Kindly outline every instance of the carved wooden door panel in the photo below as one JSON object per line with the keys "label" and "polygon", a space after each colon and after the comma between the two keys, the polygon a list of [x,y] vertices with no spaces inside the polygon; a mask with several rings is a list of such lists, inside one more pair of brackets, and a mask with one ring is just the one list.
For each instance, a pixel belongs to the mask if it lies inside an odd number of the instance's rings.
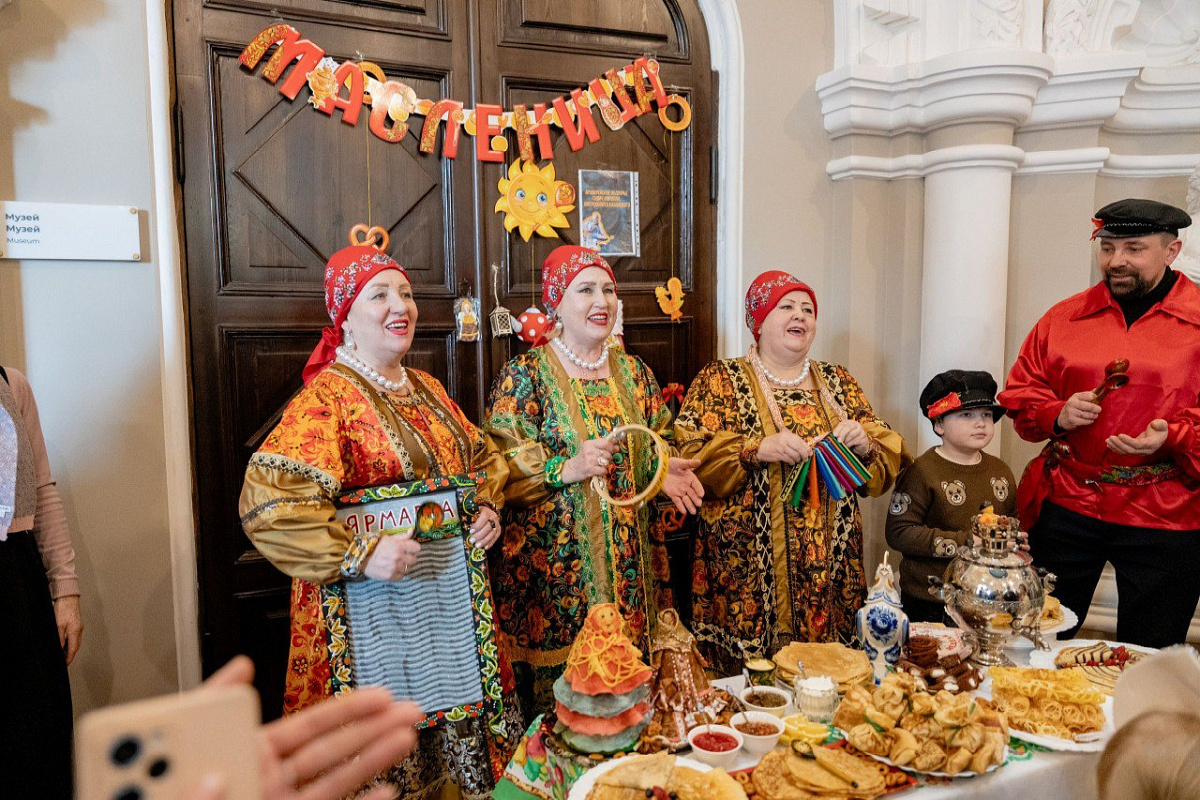
{"label": "carved wooden door panel", "polygon": [[[244,45],[272,21],[274,7],[286,12],[288,21],[339,61],[368,53],[390,76],[408,83],[424,96],[470,96],[466,3],[449,0],[375,0],[369,3],[297,0],[289,4],[179,0],[174,4],[177,90],[183,136],[184,202],[195,437],[202,655],[206,674],[240,651],[252,655],[267,715],[279,713],[288,641],[288,581],[250,545],[237,519],[237,502],[246,460],[269,431],[275,415],[300,384],[300,371],[328,321],[322,295],[323,268],[328,256],[345,245],[350,226],[369,220],[391,232],[390,249],[411,274],[421,314],[410,362],[437,375],[474,417],[479,348],[454,342],[451,305],[462,281],[476,282],[473,215],[459,211],[474,207],[473,163],[422,155],[415,135],[393,145],[369,134],[365,118],[354,128],[315,112],[303,99],[288,101],[277,87],[242,68],[237,59]],[[369,212],[365,174],[369,148],[371,171]]]}
{"label": "carved wooden door panel", "polygon": [[[368,133],[365,112],[356,128],[312,110],[306,89],[293,101],[236,60],[246,43],[279,17],[339,61],[364,56],[426,98],[457,98],[471,103],[545,102],[649,51],[657,55],[667,87],[689,98],[697,118],[689,130],[669,136],[651,114],[573,154],[555,130],[555,168],[574,184],[578,168],[638,169],[641,181],[642,258],[616,259],[630,348],[647,359],[662,382],[688,380],[715,353],[713,223],[708,171],[715,120],[704,25],[693,1],[629,0],[604,4],[509,0],[173,0],[174,40],[186,257],[197,505],[197,536],[203,667],[206,675],[238,652],[252,656],[266,716],[280,710],[288,640],[288,582],[245,538],[236,513],[245,462],[270,430],[280,409],[300,385],[300,371],[327,321],[322,294],[323,265],[354,223],[369,221],[390,231],[390,250],[412,277],[421,315],[409,363],[437,375],[470,417],[477,420],[496,368],[520,345],[513,339],[460,343],[454,337],[452,300],[468,285],[491,311],[489,262],[501,263],[501,300],[518,312],[528,305],[532,271],[557,240],[510,241],[493,207],[501,166],[477,163],[469,146],[454,160],[419,152],[416,132],[393,145]],[[690,292],[681,323],[671,323],[655,309],[652,287],[677,274]]]}
{"label": "carved wooden door panel", "polygon": [[[693,124],[678,134],[667,131],[654,112],[636,118],[617,131],[610,131],[593,108],[600,138],[573,153],[561,128],[552,128],[553,162],[557,178],[577,186],[579,169],[632,170],[639,174],[641,257],[611,257],[623,305],[626,346],[649,363],[660,383],[687,383],[715,354],[715,210],[710,193],[716,115],[706,29],[696,1],[642,0],[602,3],[566,3],[553,0],[481,0],[480,11],[481,41],[494,43],[481,51],[482,98],[509,108],[546,102],[649,53],[657,58],[666,90],[688,99],[694,115]],[[578,214],[573,213],[571,229],[559,231],[562,240],[534,236],[529,243],[505,230],[501,214],[484,215],[484,258],[501,266],[500,299],[517,314],[540,296],[540,266],[547,253],[562,242],[579,243]],[[672,323],[657,307],[653,287],[678,276],[687,292],[682,319]],[[501,165],[488,164],[483,170],[484,209],[493,207]],[[522,345],[512,339],[500,339],[492,346],[492,364],[496,369]],[[517,137],[511,133],[505,170],[517,153]]]}
{"label": "carved wooden door panel", "polygon": [[[623,304],[626,347],[648,363],[662,387],[674,382],[686,387],[699,369],[716,357],[715,175],[716,94],[705,24],[696,0],[622,0],[618,2],[561,2],[557,0],[480,0],[481,99],[508,108],[548,101],[647,54],[655,56],[666,91],[688,99],[694,122],[680,133],[668,132],[654,112],[635,118],[618,131],[609,130],[594,108],[600,138],[573,153],[561,128],[551,130],[555,176],[577,186],[579,169],[635,170],[638,174],[641,256],[610,258]],[[505,230],[502,214],[484,214],[483,259],[500,265],[500,301],[517,314],[540,296],[540,266],[548,252],[561,243],[579,244],[579,211],[571,214],[572,228],[559,231],[561,240],[533,236],[529,242]],[[666,534],[675,600],[686,621],[690,619],[691,540],[695,520],[689,520],[682,529]],[[653,288],[677,276],[687,292],[682,319],[672,322],[657,306]],[[516,135],[511,132],[505,165],[485,165],[481,190],[485,212],[496,204],[496,181],[518,153]],[[492,341],[489,375],[524,345],[509,337]]]}

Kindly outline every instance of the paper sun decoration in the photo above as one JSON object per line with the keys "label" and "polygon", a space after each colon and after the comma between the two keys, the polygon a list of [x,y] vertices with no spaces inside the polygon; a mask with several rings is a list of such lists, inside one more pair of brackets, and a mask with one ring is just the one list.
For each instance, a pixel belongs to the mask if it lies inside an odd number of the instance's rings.
{"label": "paper sun decoration", "polygon": [[507,176],[500,179],[497,185],[501,195],[493,211],[506,213],[504,225],[507,232],[517,228],[525,241],[529,241],[533,233],[549,238],[558,238],[557,228],[567,228],[570,224],[564,215],[574,209],[575,189],[568,182],[555,180],[555,173],[553,163],[540,170],[534,163],[517,159],[512,163]]}

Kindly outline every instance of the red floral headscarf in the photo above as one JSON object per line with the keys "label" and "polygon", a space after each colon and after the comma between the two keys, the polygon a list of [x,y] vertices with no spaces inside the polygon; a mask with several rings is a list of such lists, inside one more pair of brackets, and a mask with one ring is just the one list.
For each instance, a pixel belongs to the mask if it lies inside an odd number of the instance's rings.
{"label": "red floral headscarf", "polygon": [[393,258],[371,246],[357,245],[343,248],[332,255],[327,263],[324,280],[326,308],[334,326],[323,329],[321,341],[315,349],[303,371],[303,380],[306,385],[336,359],[336,349],[343,341],[342,325],[360,291],[377,274],[388,269],[398,270],[408,280],[408,274]]}
{"label": "red floral headscarf", "polygon": [[579,246],[563,245],[552,250],[544,262],[542,276],[543,284],[542,297],[543,305],[549,310],[556,309],[561,302],[569,285],[580,272],[588,267],[596,266],[606,271],[615,284],[615,277],[608,262],[593,250]]}
{"label": "red floral headscarf", "polygon": [[793,291],[805,291],[810,297],[813,304],[814,316],[816,316],[817,302],[812,288],[789,273],[777,270],[762,272],[751,284],[745,297],[745,321],[757,342],[762,324],[766,317],[775,307],[785,295]]}

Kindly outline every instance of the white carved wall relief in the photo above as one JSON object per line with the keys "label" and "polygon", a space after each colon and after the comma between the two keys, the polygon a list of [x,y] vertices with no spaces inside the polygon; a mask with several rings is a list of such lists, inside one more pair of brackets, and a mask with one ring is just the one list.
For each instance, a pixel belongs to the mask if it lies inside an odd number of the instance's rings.
{"label": "white carved wall relief", "polygon": [[1020,47],[1023,18],[1021,0],[974,0],[971,11],[972,25],[974,37],[980,45],[993,47]]}
{"label": "white carved wall relief", "polygon": [[922,44],[920,21],[924,0],[851,0],[836,7],[835,17],[845,18],[845,25],[836,24],[840,51],[836,59],[838,67],[848,64],[863,65],[894,66],[920,60]]}
{"label": "white carved wall relief", "polygon": [[1050,0],[1045,16],[1044,27],[1045,52],[1056,57],[1068,56],[1081,54],[1089,50],[1092,29],[1095,23],[1101,0]]}
{"label": "white carved wall relief", "polygon": [[1045,52],[1056,57],[1066,57],[1112,50],[1114,38],[1127,32],[1137,13],[1142,0],[1050,0],[1046,10],[1044,24]]}
{"label": "white carved wall relief", "polygon": [[1114,44],[1121,49],[1145,51],[1152,66],[1200,65],[1200,2],[1179,0],[1142,0],[1128,31],[1121,33]]}

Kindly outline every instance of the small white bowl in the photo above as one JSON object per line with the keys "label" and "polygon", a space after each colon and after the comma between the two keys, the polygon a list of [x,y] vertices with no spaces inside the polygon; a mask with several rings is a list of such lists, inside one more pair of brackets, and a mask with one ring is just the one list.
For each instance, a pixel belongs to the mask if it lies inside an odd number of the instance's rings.
{"label": "small white bowl", "polygon": [[[779,718],[786,716],[792,711],[792,699],[791,694],[780,688],[765,686],[754,686],[746,688],[739,694],[739,698],[745,706],[748,711],[761,712],[769,714]],[[746,697],[758,693],[765,693],[779,698],[782,702],[777,706],[762,706],[749,701]]]}
{"label": "small white bowl", "polygon": [[[780,718],[768,713],[752,711],[735,714],[730,721],[730,725],[742,735],[745,743],[743,747],[749,754],[762,755],[774,749],[784,729],[784,724]],[[775,733],[767,735],[753,735],[737,729],[739,725],[748,722],[765,723],[775,728]]]}
{"label": "small white bowl", "polygon": [[[745,745],[745,737],[738,731],[730,727],[722,725],[711,725],[701,724],[689,731],[687,737],[689,745],[691,745],[693,757],[706,764],[729,771],[737,761],[739,750]],[[736,742],[736,746],[726,751],[711,751],[702,749],[695,744],[695,738],[707,732],[726,734],[732,737]]]}

